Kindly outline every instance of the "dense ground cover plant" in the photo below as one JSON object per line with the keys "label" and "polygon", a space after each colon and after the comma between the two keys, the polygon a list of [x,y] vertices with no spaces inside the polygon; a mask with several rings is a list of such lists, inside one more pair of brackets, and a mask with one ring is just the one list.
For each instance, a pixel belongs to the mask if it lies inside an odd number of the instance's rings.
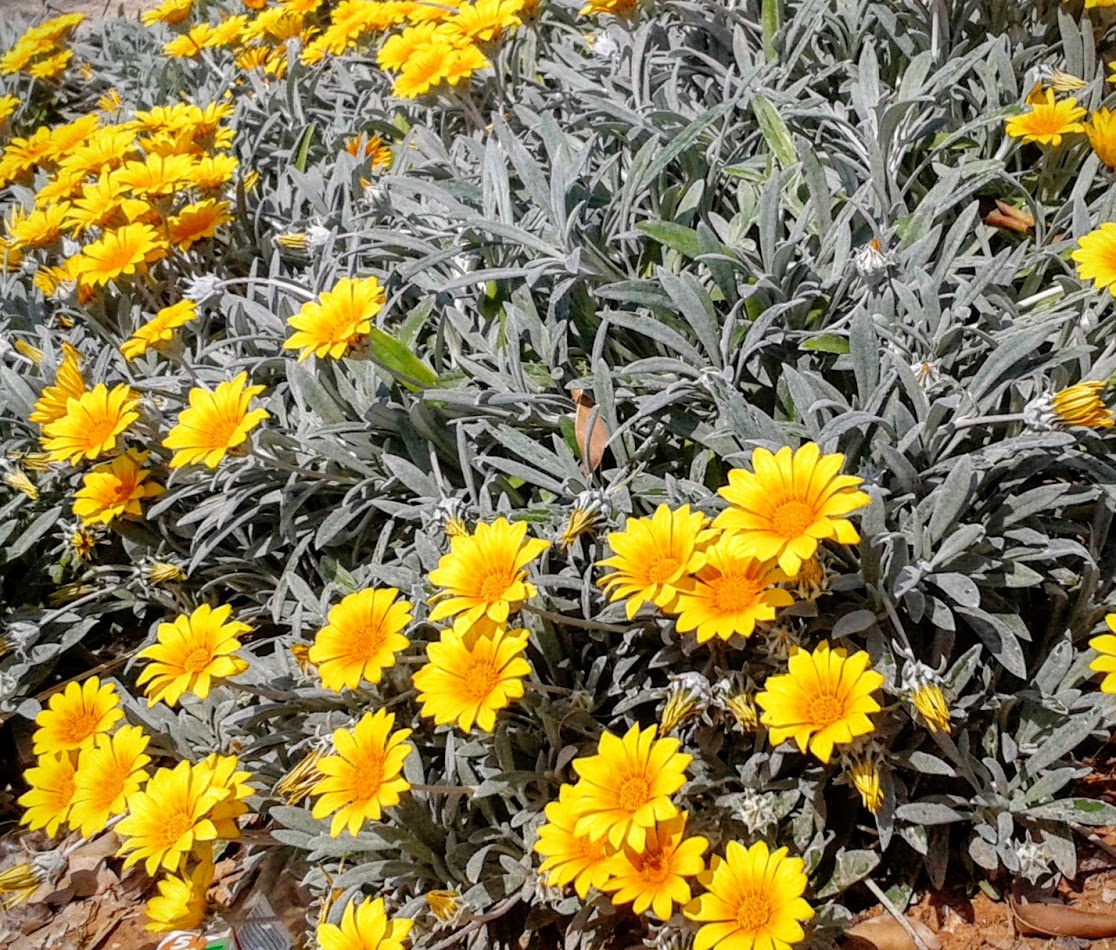
{"label": "dense ground cover plant", "polygon": [[318,900],[321,946],[509,946],[523,936],[575,946],[824,947],[870,887],[898,904],[952,874],[991,882],[1074,874],[1078,839],[1116,809],[1073,792],[1085,752],[1110,733],[1116,622],[1112,609],[1111,323],[1113,130],[1095,12],[1026,4],[596,2],[581,10],[559,4],[168,0],[138,23],[55,20],[24,32],[2,27],[4,236],[0,432],[3,445],[0,712],[33,738],[18,804],[29,827],[120,836],[120,856],[160,881],[147,911],[154,930],[203,924],[214,859],[251,825],[256,851],[289,849]]}

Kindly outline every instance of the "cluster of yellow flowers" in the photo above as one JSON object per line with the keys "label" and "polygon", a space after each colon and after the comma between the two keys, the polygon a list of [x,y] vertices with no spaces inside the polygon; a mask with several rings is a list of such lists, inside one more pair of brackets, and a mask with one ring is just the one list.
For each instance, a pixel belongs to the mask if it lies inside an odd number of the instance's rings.
{"label": "cluster of yellow flowers", "polygon": [[206,891],[213,876],[212,841],[239,837],[238,818],[249,810],[243,800],[254,793],[235,756],[211,755],[195,765],[183,760],[173,768],[160,767],[152,775],[144,768],[153,761],[147,753],[150,739],[139,726],[118,725],[124,715],[114,686],[92,677],[81,684],[70,682],[63,692],[55,693],[36,719],[33,747],[38,763],[24,774],[30,789],[19,800],[26,809],[21,822],[52,835],[64,824],[88,838],[112,826],[121,839],[120,853],[127,867],[143,859],[148,874],[166,873],[148,907],[148,930],[161,931],[201,925],[206,913]]}
{"label": "cluster of yellow flowers", "polygon": [[241,70],[261,70],[265,76],[283,77],[288,69],[286,41],[298,38],[302,46],[300,61],[306,66],[365,47],[399,27],[403,28],[385,41],[378,54],[379,65],[394,76],[393,92],[401,98],[416,98],[441,88],[453,87],[491,65],[488,56],[505,34],[522,24],[522,18],[534,12],[535,0],[438,0],[343,0],[327,14],[325,0],[282,0],[278,5],[260,9],[253,15],[229,16],[217,23],[203,21],[189,26],[194,0],[167,0],[143,16],[146,24],[163,23],[182,32],[164,45],[164,53],[169,57],[198,58],[207,50],[227,50]]}
{"label": "cluster of yellow flowers", "polygon": [[52,129],[43,125],[28,137],[13,137],[0,154],[0,187],[15,183],[35,185],[33,205],[15,209],[5,224],[4,257],[9,270],[24,261],[36,267],[35,284],[48,296],[58,300],[75,290],[79,301],[89,303],[100,288],[121,280],[143,280],[157,261],[187,254],[197,243],[213,237],[231,218],[229,203],[219,195],[232,179],[239,163],[226,153],[232,142],[232,131],[221,124],[233,111],[228,101],[203,107],[184,103],[137,112],[129,121],[107,122],[119,109],[118,99],[105,97],[101,110]]}
{"label": "cluster of yellow flowers", "polygon": [[[1044,89],[1040,83],[1027,97],[1028,110],[1007,120],[1005,130],[1009,136],[1050,148],[1057,148],[1081,134],[1086,135],[1093,152],[1108,169],[1116,169],[1116,114],[1105,107],[1094,111],[1086,123],[1087,110],[1079,105],[1075,96],[1057,100],[1055,92],[1084,88],[1086,84],[1082,80],[1059,73],[1051,87]],[[1070,258],[1077,264],[1077,275],[1083,280],[1091,280],[1097,290],[1108,290],[1116,297],[1116,223],[1106,222],[1088,234],[1081,237]],[[1112,413],[1093,399],[1093,405],[1105,420],[1104,427],[1112,426]]]}
{"label": "cluster of yellow flowers", "polygon": [[53,80],[62,75],[72,62],[73,52],[66,43],[75,29],[86,17],[82,14],[75,13],[62,15],[31,28],[24,33],[7,53],[0,57],[0,74],[7,75],[22,73],[38,80]]}

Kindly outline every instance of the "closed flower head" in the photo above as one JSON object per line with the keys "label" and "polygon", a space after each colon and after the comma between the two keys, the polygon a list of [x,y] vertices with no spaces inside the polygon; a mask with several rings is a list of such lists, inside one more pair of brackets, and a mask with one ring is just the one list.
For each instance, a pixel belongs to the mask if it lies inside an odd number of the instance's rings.
{"label": "closed flower head", "polygon": [[384,809],[398,804],[402,794],[410,789],[410,783],[401,774],[404,761],[414,748],[405,742],[412,732],[406,729],[392,732],[395,717],[382,709],[374,713],[366,713],[352,730],[338,729],[333,734],[333,744],[336,754],[325,757],[316,765],[322,776],[311,793],[319,797],[313,808],[313,816],[318,819],[333,814],[330,830],[331,837],[338,837],[346,827],[351,835],[356,835],[366,820],[379,821]]}
{"label": "closed flower head", "polygon": [[575,805],[582,812],[574,829],[577,834],[586,834],[594,841],[606,839],[612,847],[619,848],[626,844],[637,851],[644,847],[648,829],[673,817],[679,812],[670,797],[686,783],[685,770],[693,757],[679,752],[679,740],[672,738],[656,739],[656,727],[651,726],[641,732],[638,725],[633,725],[622,739],[607,731],[600,738],[598,755],[574,760],[573,767],[581,779],[575,788]]}
{"label": "closed flower head", "polygon": [[409,641],[401,632],[412,620],[412,604],[408,601],[398,599],[399,591],[393,588],[364,590],[347,596],[328,612],[328,626],[319,630],[307,658],[318,667],[324,687],[339,693],[344,688],[355,689],[363,679],[375,684],[380,682],[382,671],[394,665],[396,654],[408,647]]}
{"label": "closed flower head", "polygon": [[212,882],[215,868],[211,860],[202,859],[191,873],[167,874],[158,883],[158,895],[149,899],[146,905],[147,923],[144,929],[150,932],[163,932],[200,929],[205,921],[207,910],[207,892]]}
{"label": "closed flower head", "polygon": [[479,523],[474,533],[450,538],[451,552],[441,557],[438,567],[429,574],[430,583],[444,589],[430,600],[434,605],[429,619],[433,622],[456,616],[455,624],[466,629],[483,616],[498,624],[505,624],[511,611],[536,594],[536,588],[526,580],[526,567],[549,547],[546,541],[527,537],[527,525],[524,521],[511,523],[502,517],[491,524]]}
{"label": "closed flower head", "polygon": [[831,650],[824,641],[812,653],[798,648],[793,651],[788,662],[788,673],[769,677],[755,701],[764,711],[761,722],[769,727],[772,744],[777,745],[792,737],[804,754],[809,749],[821,762],[828,762],[835,745],[850,743],[857,736],[870,733],[876,728],[868,716],[882,708],[872,694],[883,685],[884,676],[869,668],[870,657],[862,650],[847,656],[843,648]]}
{"label": "closed flower head", "polygon": [[708,527],[708,519],[700,512],[692,512],[687,504],[674,511],[664,504],[659,506],[651,518],[629,518],[623,531],[610,533],[607,538],[614,555],[600,562],[598,566],[613,568],[613,572],[596,582],[607,591],[610,601],[625,600],[628,619],[632,619],[644,603],[650,603],[664,610],[673,610],[680,591],[693,589],[692,575],[706,564],[704,550],[717,536]]}
{"label": "closed flower head", "polygon": [[1116,168],[1116,115],[1105,107],[1093,113],[1088,123],[1084,124],[1084,129],[1093,150],[1103,164],[1110,169]]}
{"label": "closed flower head", "polygon": [[188,615],[181,615],[172,622],[159,624],[156,643],[140,652],[137,658],[150,660],[137,679],[137,685],[147,684],[145,691],[149,707],[162,700],[172,707],[186,691],[205,700],[214,681],[238,675],[249,667],[245,661],[233,655],[241,646],[240,637],[253,629],[244,623],[230,620],[231,607],[226,605],[213,609],[205,603]]}
{"label": "closed flower head", "polygon": [[248,410],[252,399],[264,391],[264,386],[247,386],[247,373],[242,372],[232,380],[220,383],[214,391],[198,388],[191,389],[189,396],[189,407],[180,414],[178,421],[163,441],[163,446],[176,451],[170,463],[172,469],[200,462],[213,470],[229,452],[246,442],[252,429],[270,415],[265,409]]}
{"label": "closed flower head", "polygon": [[729,484],[718,492],[731,506],[717,517],[714,527],[740,534],[748,553],[762,560],[775,559],[786,574],[794,578],[803,561],[813,556],[821,540],[834,540],[842,544],[856,544],[859,540],[859,534],[845,516],[869,503],[869,496],[856,488],[863,482],[859,477],[839,474],[844,461],[843,454],[821,455],[819,447],[810,441],[795,451],[786,446],[773,455],[766,449],[758,448],[753,452],[751,473],[738,469],[728,472]]}

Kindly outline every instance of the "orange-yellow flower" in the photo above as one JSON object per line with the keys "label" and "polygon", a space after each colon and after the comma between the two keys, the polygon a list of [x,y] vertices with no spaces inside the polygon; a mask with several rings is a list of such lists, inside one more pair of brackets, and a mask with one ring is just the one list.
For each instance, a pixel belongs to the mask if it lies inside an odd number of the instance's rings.
{"label": "orange-yellow flower", "polygon": [[141,503],[145,499],[157,497],[165,492],[163,486],[147,480],[153,473],[143,468],[149,453],[130,450],[128,452],[94,468],[83,477],[82,486],[76,494],[72,510],[86,525],[111,523],[114,519],[126,516],[141,518],[143,513]]}
{"label": "orange-yellow flower", "polygon": [[138,417],[137,407],[140,397],[124,385],[119,385],[110,390],[103,384],[98,384],[94,389],[68,400],[65,415],[43,426],[42,446],[52,461],[77,463],[84,458],[93,460],[115,449],[119,438]]}
{"label": "orange-yellow flower", "polygon": [[191,389],[189,396],[189,407],[180,414],[178,421],[163,441],[163,445],[176,451],[169,465],[175,468],[200,462],[212,469],[230,452],[246,442],[252,429],[270,415],[265,409],[248,409],[253,398],[263,392],[265,386],[247,386],[247,373],[243,372],[232,380],[220,383],[214,391],[198,388]]}
{"label": "orange-yellow flower", "polygon": [[1029,111],[1007,120],[1005,130],[1009,136],[1020,139],[1026,143],[1032,142],[1057,147],[1061,145],[1064,136],[1085,132],[1085,127],[1080,121],[1088,112],[1077,105],[1077,99],[1073,97],[1055,102],[1055,92],[1048,88],[1039,101],[1032,103]]}

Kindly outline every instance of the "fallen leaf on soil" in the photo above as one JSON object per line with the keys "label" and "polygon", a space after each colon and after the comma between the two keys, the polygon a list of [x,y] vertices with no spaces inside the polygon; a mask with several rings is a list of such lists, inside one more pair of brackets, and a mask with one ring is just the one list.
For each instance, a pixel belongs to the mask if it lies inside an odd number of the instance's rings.
{"label": "fallen leaf on soil", "polygon": [[608,440],[608,434],[599,416],[594,420],[591,433],[588,428],[594,405],[593,400],[582,390],[576,389],[571,391],[575,406],[575,434],[578,447],[587,473],[595,471],[601,463]]}
{"label": "fallen leaf on soil", "polygon": [[995,199],[991,206],[987,208],[982,205],[981,209],[984,222],[989,225],[1022,234],[1028,234],[1035,225],[1035,219],[1026,211],[1019,209],[999,199]]}
{"label": "fallen leaf on soil", "polygon": [[[847,941],[845,946],[851,950],[910,950],[918,950],[917,946],[903,926],[893,918],[888,916],[881,916],[855,925],[846,930]],[[940,950],[941,944],[935,934],[921,922],[907,918],[907,922],[929,950]]]}
{"label": "fallen leaf on soil", "polygon": [[1028,904],[1011,902],[1010,906],[1019,930],[1023,933],[1095,939],[1116,936],[1116,913],[1100,913],[1080,910],[1067,905],[1042,903]]}

